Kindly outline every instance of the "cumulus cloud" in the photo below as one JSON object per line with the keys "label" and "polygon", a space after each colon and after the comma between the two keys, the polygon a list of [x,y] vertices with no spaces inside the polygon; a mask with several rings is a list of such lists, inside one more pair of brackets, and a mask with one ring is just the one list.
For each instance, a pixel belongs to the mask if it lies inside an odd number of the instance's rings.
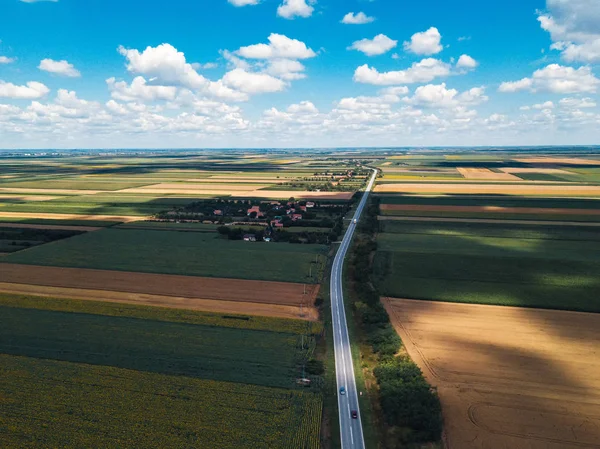
{"label": "cumulus cloud", "polygon": [[508,93],[512,93],[524,90],[530,89],[533,85],[533,81],[529,78],[524,78],[518,81],[508,82],[502,82],[499,88],[499,92]]}
{"label": "cumulus cloud", "polygon": [[235,53],[247,59],[273,59],[277,58],[292,59],[306,59],[315,57],[316,53],[303,42],[295,39],[288,38],[287,36],[273,33],[268,38],[269,44],[262,43],[239,48]]}
{"label": "cumulus cloud", "polygon": [[248,72],[242,69],[235,69],[227,73],[226,73],[222,80],[224,85],[249,94],[254,94],[276,92],[284,90],[286,84],[281,80],[265,73],[254,73]]}
{"label": "cumulus cloud", "polygon": [[25,84],[27,85],[17,85],[0,80],[0,97],[15,99],[37,99],[43,97],[49,93],[50,89],[42,83],[32,81]]}
{"label": "cumulus cloud", "polygon": [[360,12],[356,14],[352,12],[346,14],[341,21],[341,23],[346,24],[353,24],[355,25],[371,23],[376,19],[373,17],[367,16],[364,12]]}
{"label": "cumulus cloud", "polygon": [[40,63],[38,67],[40,70],[55,74],[67,77],[80,77],[81,75],[79,71],[74,67],[74,65],[65,60],[57,61],[50,59],[43,59]]}
{"label": "cumulus cloud", "polygon": [[107,85],[113,99],[123,101],[148,101],[148,102],[160,100],[173,100],[177,93],[177,88],[173,86],[148,85],[146,79],[141,76],[137,76],[129,86],[125,81],[118,81],[113,77],[106,80]]}
{"label": "cumulus cloud", "polygon": [[542,28],[549,32],[554,43],[551,48],[561,51],[563,59],[569,62],[578,62],[591,63],[600,62],[600,3],[595,0],[547,0],[547,12],[540,13],[538,19]]}
{"label": "cumulus cloud", "polygon": [[11,58],[4,56],[0,56],[0,64],[9,64],[14,62],[15,60],[15,58]]}
{"label": "cumulus cloud", "polygon": [[425,83],[429,82],[438,77],[444,77],[450,74],[450,65],[434,58],[426,58],[419,62],[413,63],[411,67],[405,70],[385,72],[379,72],[375,67],[370,67],[366,64],[357,68],[354,75],[354,81],[362,83],[377,85],[397,85],[404,84]]}
{"label": "cumulus cloud", "polygon": [[456,64],[456,67],[460,69],[474,69],[479,65],[477,61],[469,55],[464,54],[459,57],[459,58]]}
{"label": "cumulus cloud", "polygon": [[383,34],[379,34],[372,39],[363,39],[355,42],[347,49],[360,51],[369,56],[374,56],[383,54],[396,47],[398,42],[390,38]]}
{"label": "cumulus cloud", "polygon": [[445,83],[437,85],[429,84],[424,86],[420,86],[415,90],[415,94],[410,98],[406,98],[404,101],[410,104],[430,108],[438,108],[459,107],[472,106],[480,104],[488,100],[483,87],[475,87],[461,93],[455,89],[448,89]]}
{"label": "cumulus cloud", "polygon": [[277,11],[277,15],[284,18],[289,19],[293,19],[297,17],[307,18],[311,16],[314,11],[314,7],[312,5],[316,3],[316,0],[283,0],[283,3],[278,7]]}
{"label": "cumulus cloud", "polygon": [[574,109],[587,108],[595,108],[597,105],[594,99],[588,98],[570,98],[564,98],[559,101],[560,108],[561,107]]}
{"label": "cumulus cloud", "polygon": [[430,27],[427,31],[416,33],[412,36],[410,41],[404,42],[404,50],[419,55],[431,55],[439,53],[443,50],[443,46],[441,44],[441,35],[436,27]]}
{"label": "cumulus cloud", "polygon": [[572,67],[564,66],[557,64],[551,64],[542,69],[536,70],[531,78],[526,78],[513,82],[505,82],[500,85],[499,92],[514,92],[528,90],[535,92],[542,91],[561,94],[580,93],[595,93],[600,82],[600,79],[596,78],[592,72],[591,68],[586,66],[576,69]]}
{"label": "cumulus cloud", "polygon": [[208,80],[198,73],[191,64],[187,62],[184,53],[179,51],[170,44],[165,43],[155,47],[148,46],[142,53],[135,49],[127,49],[121,45],[118,49],[119,53],[127,59],[127,70],[132,73],[141,74],[151,78],[156,78],[161,83],[173,85],[179,85],[197,89],[207,85]]}

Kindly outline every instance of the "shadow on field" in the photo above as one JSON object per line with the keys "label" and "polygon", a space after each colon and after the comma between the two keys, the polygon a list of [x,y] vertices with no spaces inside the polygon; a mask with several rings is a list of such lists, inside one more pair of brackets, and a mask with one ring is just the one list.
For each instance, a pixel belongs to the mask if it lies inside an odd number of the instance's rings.
{"label": "shadow on field", "polygon": [[[544,227],[530,226],[528,231],[522,227],[515,231],[513,225],[421,223],[395,224],[395,234],[384,233],[383,236],[398,235],[399,243],[389,242],[387,249],[381,237],[374,265],[374,278],[383,296],[429,300],[593,312],[600,312],[600,228],[588,228],[581,230],[565,227]],[[527,232],[534,232],[539,235],[529,236]]]}
{"label": "shadow on field", "polygon": [[[596,330],[600,323],[600,315],[535,310],[524,308],[514,309],[507,315],[495,315],[496,310],[456,308],[457,316],[447,316],[448,309],[435,302],[419,301],[418,306],[405,308],[398,303],[396,316],[408,329],[411,341],[418,345],[418,350],[425,363],[423,367],[433,384],[439,388],[445,415],[449,449],[496,447],[542,447],[555,448],[581,446],[596,447],[600,442],[600,429],[593,423],[600,412],[597,379],[592,373],[600,364],[600,355],[586,349],[596,347],[600,342]],[[423,323],[423,329],[419,331],[419,323]]]}

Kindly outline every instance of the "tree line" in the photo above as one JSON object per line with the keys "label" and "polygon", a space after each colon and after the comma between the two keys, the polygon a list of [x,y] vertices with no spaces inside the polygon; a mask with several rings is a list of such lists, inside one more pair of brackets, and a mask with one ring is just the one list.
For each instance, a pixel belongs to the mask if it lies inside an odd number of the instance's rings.
{"label": "tree line", "polygon": [[353,303],[356,320],[373,352],[377,355],[377,363],[373,371],[378,385],[378,397],[385,424],[385,448],[404,448],[408,445],[440,441],[442,429],[441,405],[437,393],[428,383],[419,367],[405,354],[398,354],[403,346],[400,338],[390,322],[387,312],[381,302],[379,293],[371,281],[373,270],[372,256],[377,249],[375,237],[378,230],[379,201],[375,198],[369,204],[359,227],[359,232],[351,253],[349,268],[353,288],[357,299]]}

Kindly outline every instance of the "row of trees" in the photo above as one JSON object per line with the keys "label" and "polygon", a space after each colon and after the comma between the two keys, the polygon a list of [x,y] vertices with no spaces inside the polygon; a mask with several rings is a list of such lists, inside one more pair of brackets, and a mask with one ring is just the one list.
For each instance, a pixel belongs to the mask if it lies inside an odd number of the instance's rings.
{"label": "row of trees", "polygon": [[359,227],[359,233],[350,258],[350,272],[353,286],[358,300],[353,304],[357,321],[373,351],[379,357],[374,372],[379,388],[379,399],[382,413],[387,426],[385,448],[405,447],[409,444],[435,442],[441,439],[442,426],[441,407],[437,394],[427,382],[418,366],[405,354],[398,355],[403,343],[390,322],[387,312],[381,303],[379,293],[371,282],[373,270],[372,255],[377,249],[375,235],[378,229],[377,217],[379,209],[378,200],[372,200]]}

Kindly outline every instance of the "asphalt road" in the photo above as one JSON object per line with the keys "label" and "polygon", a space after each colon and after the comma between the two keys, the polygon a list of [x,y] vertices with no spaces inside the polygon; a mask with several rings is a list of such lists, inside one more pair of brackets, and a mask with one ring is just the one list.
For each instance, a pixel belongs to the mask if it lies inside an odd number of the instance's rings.
{"label": "asphalt road", "polygon": [[[375,180],[377,172],[374,172],[365,193],[345,234],[333,263],[330,290],[334,339],[334,345],[338,399],[341,445],[342,449],[361,449],[365,448],[356,384],[346,317],[344,306],[343,287],[343,266],[345,257],[357,225],[353,223],[355,219],[358,223]],[[352,418],[352,411],[357,411],[357,419]],[[342,386],[345,390],[345,394],[339,394]]]}

